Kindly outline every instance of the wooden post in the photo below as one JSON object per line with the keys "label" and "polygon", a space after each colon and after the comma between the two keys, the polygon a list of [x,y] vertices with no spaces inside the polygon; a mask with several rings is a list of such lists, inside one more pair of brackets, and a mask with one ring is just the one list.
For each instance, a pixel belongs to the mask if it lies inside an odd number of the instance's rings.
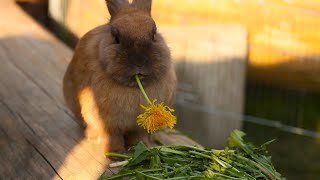
{"label": "wooden post", "polygon": [[49,0],[48,10],[49,12],[50,17],[55,20],[55,21],[61,25],[65,25],[66,11],[67,6],[66,8],[67,3],[66,2],[68,1],[62,0]]}
{"label": "wooden post", "polygon": [[176,106],[178,114],[178,128],[189,134],[204,145],[213,146],[216,148],[223,148],[227,138],[232,130],[236,128],[241,129],[241,120],[239,117],[231,118],[225,114],[236,114],[241,117],[243,111],[243,107],[246,69],[247,43],[247,36],[246,31],[243,27],[232,24],[218,24],[206,26],[177,26],[159,27],[160,30],[167,40],[172,52],[172,56],[176,64],[179,86],[177,97]]}

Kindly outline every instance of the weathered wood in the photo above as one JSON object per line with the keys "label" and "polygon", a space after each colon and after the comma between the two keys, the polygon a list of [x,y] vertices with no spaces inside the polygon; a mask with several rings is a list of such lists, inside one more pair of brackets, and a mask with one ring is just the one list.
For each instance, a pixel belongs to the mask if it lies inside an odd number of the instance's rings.
{"label": "weathered wood", "polygon": [[[28,126],[21,121],[23,120],[15,116],[13,112],[4,104],[0,101],[0,115],[1,119],[0,124],[0,162],[0,176],[4,179],[8,178],[17,179],[37,179],[41,178],[48,179],[55,175],[54,169],[46,162],[46,160],[39,151],[24,135],[20,130],[24,129],[28,131]],[[19,129],[19,131],[16,130]]]}
{"label": "weathered wood", "polygon": [[[4,18],[0,18],[0,59],[1,63],[0,68],[0,129],[0,179],[96,179],[104,172],[108,174],[114,173],[106,166],[109,162],[104,155],[103,147],[83,138],[83,129],[65,106],[62,94],[62,81],[63,75],[70,60],[73,52],[35,22],[14,3],[10,0],[2,0],[0,3],[0,13]],[[162,137],[165,144],[167,139],[172,139],[171,135],[163,133]]]}

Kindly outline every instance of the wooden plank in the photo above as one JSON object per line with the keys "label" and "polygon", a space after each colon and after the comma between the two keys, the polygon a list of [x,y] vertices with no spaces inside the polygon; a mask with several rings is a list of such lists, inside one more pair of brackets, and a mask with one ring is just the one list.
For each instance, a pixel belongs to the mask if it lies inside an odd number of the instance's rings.
{"label": "wooden plank", "polygon": [[16,118],[7,106],[0,102],[0,115],[1,119],[0,124],[0,161],[3,163],[0,163],[0,179],[6,179],[10,178],[15,179],[49,179],[57,174],[55,171],[46,161],[42,156],[38,149],[37,150],[24,135],[21,129],[28,129],[27,125],[22,123],[18,123]]}

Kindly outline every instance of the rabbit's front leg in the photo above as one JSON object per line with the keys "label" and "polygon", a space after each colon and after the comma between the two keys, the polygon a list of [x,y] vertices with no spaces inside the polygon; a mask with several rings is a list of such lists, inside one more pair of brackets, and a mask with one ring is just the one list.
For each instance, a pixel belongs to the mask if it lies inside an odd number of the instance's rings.
{"label": "rabbit's front leg", "polygon": [[106,119],[109,118],[107,114],[100,113],[101,109],[97,104],[93,90],[88,87],[80,91],[79,97],[79,102],[81,110],[81,114],[84,121],[86,125],[85,133],[85,137],[89,140],[104,145],[106,149],[104,150],[111,152],[125,152],[125,144],[123,134],[120,132],[115,131],[112,127],[106,127]]}
{"label": "rabbit's front leg", "polygon": [[151,147],[149,146],[153,146],[156,144],[153,144],[150,138],[150,136],[146,131],[139,127],[139,128],[133,131],[130,131],[126,133],[125,134],[126,147],[129,148],[136,144],[137,142],[142,141],[146,146]]}

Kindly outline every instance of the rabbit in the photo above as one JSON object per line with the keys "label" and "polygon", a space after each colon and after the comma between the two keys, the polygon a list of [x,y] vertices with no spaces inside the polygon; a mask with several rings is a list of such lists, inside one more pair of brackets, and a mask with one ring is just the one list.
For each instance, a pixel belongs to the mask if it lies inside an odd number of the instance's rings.
{"label": "rabbit", "polygon": [[150,136],[143,128],[137,125],[136,120],[137,116],[145,110],[141,108],[140,104],[147,105],[147,101],[144,98],[139,89],[135,79],[135,75],[139,75],[142,83],[150,99],[156,99],[171,106],[175,97],[177,80],[174,66],[171,60],[170,50],[161,34],[157,32],[157,28],[155,22],[151,16],[151,12],[152,0],[134,0],[130,3],[126,0],[106,0],[107,7],[111,17],[108,23],[95,28],[84,35],[79,41],[77,45],[72,59],[68,67],[64,77],[63,84],[64,98],[68,107],[85,127],[85,137],[89,139],[98,140],[104,140],[106,151],[121,152],[125,151],[134,143],[141,140],[149,146],[151,143]]}

